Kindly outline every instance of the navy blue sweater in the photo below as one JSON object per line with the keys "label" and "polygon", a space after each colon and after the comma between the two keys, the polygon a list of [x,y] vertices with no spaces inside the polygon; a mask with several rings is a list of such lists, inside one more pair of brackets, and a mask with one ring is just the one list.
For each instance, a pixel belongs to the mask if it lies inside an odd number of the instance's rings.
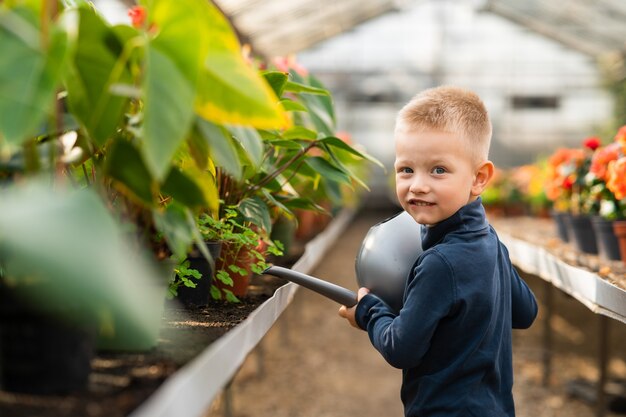
{"label": "navy blue sweater", "polygon": [[432,227],[427,228],[422,240],[424,252],[420,255],[408,278],[403,307],[397,315],[380,299],[371,293],[363,297],[357,306],[356,319],[359,326],[367,331],[373,345],[391,365],[404,370],[401,397],[407,417],[463,416],[490,417],[514,416],[512,356],[512,328],[528,328],[537,315],[537,305],[533,294],[512,266],[507,251],[486,219],[480,198],[463,207],[452,216]]}

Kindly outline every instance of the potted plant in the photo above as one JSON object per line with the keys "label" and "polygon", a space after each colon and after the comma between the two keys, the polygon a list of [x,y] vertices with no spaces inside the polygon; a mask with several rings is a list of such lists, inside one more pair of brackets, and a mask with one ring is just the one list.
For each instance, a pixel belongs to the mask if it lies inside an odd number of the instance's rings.
{"label": "potted plant", "polygon": [[[613,190],[620,191],[614,187],[616,172],[615,167],[608,169],[609,165],[619,159],[621,145],[615,141],[605,146],[598,148],[593,155],[587,179],[590,191],[590,197],[598,208],[596,215],[592,217],[592,222],[597,238],[599,256],[608,260],[620,260],[620,254],[618,241],[614,231],[614,221],[623,217],[620,201]],[[609,189],[609,180],[612,184]]]}
{"label": "potted plant", "polygon": [[552,202],[552,215],[556,223],[559,236],[563,241],[568,242],[574,238],[570,234],[572,195],[573,185],[576,179],[576,169],[583,157],[583,153],[581,149],[559,148],[548,158],[547,171],[547,177],[545,185],[546,196]]}

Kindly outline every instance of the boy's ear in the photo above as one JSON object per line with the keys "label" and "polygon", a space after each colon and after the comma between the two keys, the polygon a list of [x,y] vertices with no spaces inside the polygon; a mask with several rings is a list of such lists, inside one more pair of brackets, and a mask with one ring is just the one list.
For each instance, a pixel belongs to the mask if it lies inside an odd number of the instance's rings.
{"label": "boy's ear", "polygon": [[494,164],[490,161],[484,161],[478,168],[475,173],[474,181],[472,185],[471,194],[474,196],[479,196],[484,190],[488,184],[492,177],[494,172]]}

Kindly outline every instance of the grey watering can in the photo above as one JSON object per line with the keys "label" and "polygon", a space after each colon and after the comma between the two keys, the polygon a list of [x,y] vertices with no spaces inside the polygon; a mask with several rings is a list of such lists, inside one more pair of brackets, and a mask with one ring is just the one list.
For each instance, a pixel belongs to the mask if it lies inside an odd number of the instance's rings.
{"label": "grey watering can", "polygon": [[[358,286],[367,288],[381,299],[397,312],[401,309],[407,277],[412,266],[422,252],[421,239],[422,227],[413,220],[407,212],[403,211],[398,214],[387,219],[371,227],[363,241],[356,258],[355,265]],[[343,305],[351,307],[357,303],[357,297],[355,292],[324,280],[286,268],[277,266],[271,266],[263,272],[283,278],[314,291]]]}

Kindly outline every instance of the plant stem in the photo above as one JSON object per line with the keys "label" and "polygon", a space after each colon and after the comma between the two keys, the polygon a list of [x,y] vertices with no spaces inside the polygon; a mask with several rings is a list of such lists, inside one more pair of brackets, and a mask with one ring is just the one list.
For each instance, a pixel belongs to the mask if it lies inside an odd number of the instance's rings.
{"label": "plant stem", "polygon": [[255,184],[251,186],[242,193],[242,197],[253,193],[257,191],[266,185],[281,174],[283,172],[300,158],[304,156],[308,151],[317,145],[317,141],[312,141],[311,143],[297,153],[290,159],[285,163],[270,174]]}

